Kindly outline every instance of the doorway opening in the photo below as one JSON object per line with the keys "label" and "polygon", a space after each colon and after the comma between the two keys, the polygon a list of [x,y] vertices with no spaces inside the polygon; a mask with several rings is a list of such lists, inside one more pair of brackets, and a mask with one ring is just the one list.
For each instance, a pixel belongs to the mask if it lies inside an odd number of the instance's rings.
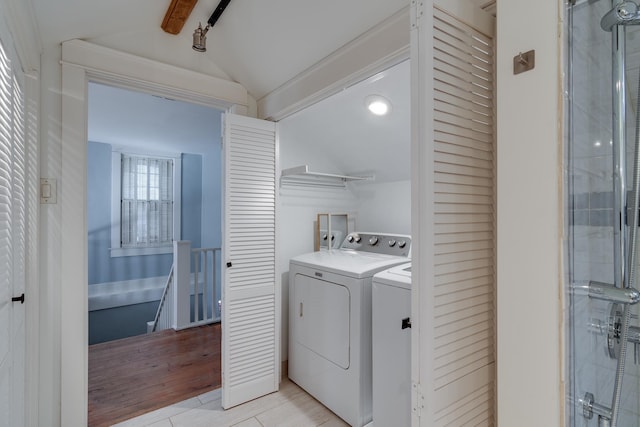
{"label": "doorway opening", "polygon": [[[220,386],[220,312],[221,290],[220,259],[221,237],[221,126],[222,110],[90,81],[88,88],[87,218],[89,385],[89,425],[100,425],[103,418],[111,423],[186,399]],[[169,378],[188,367],[189,371],[178,375],[184,381],[173,381]],[[185,386],[189,375],[199,381]],[[151,398],[154,394],[166,399]]]}

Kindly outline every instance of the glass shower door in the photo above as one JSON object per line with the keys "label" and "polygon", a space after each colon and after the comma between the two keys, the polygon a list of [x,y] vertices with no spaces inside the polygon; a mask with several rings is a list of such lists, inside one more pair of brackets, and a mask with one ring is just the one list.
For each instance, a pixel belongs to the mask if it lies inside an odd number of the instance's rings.
{"label": "glass shower door", "polygon": [[[621,32],[625,40],[623,45],[612,42],[612,33],[601,29],[601,18],[613,8],[610,0],[584,1],[569,6],[568,17],[568,126],[566,152],[568,203],[567,294],[569,327],[567,331],[568,345],[567,422],[571,427],[589,427],[608,426],[607,416],[615,404],[616,374],[622,343],[624,305],[589,296],[588,291],[598,282],[605,285],[624,282],[624,268],[617,267],[616,249],[629,238],[628,228],[624,226],[626,209],[620,209],[620,200],[623,204],[630,198],[634,153],[636,104],[640,66],[640,26],[626,26]],[[640,348],[634,342],[640,342],[638,306],[632,307],[623,379],[621,383],[617,426],[640,426]],[[627,81],[617,86],[613,84],[616,69],[612,62],[612,51],[624,45],[622,67]],[[626,120],[616,129],[614,115],[616,102]],[[616,134],[622,134],[624,141],[617,150],[615,142]],[[627,93],[618,102],[613,94],[617,89]],[[623,189],[616,198],[615,187]]]}

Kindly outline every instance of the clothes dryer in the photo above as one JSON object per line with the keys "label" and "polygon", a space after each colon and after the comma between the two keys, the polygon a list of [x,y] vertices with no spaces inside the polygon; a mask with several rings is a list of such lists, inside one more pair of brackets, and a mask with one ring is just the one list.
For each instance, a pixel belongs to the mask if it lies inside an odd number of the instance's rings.
{"label": "clothes dryer", "polygon": [[352,426],[361,427],[372,420],[371,292],[372,279],[374,274],[395,265],[406,263],[410,258],[411,240],[409,236],[362,232],[349,234],[339,249],[323,250],[294,257],[290,260],[289,294],[289,378]]}

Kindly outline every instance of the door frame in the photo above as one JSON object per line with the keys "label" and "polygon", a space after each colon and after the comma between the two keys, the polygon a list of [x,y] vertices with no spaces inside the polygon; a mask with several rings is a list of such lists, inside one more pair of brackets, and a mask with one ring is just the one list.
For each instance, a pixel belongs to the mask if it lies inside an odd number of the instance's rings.
{"label": "door frame", "polygon": [[88,81],[94,81],[212,107],[240,114],[248,114],[247,89],[236,83],[117,51],[79,40],[72,40],[62,44],[62,164],[60,180],[61,235],[60,272],[65,284],[60,288],[61,384],[60,391],[61,425],[86,425],[88,404],[88,318],[87,225],[86,214],[87,192],[86,178],[87,162],[87,113]]}

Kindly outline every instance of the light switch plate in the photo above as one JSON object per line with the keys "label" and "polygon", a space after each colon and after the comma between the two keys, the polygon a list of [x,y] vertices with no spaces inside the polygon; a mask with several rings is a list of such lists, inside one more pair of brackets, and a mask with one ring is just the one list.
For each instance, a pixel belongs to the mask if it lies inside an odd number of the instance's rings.
{"label": "light switch plate", "polygon": [[48,178],[40,178],[40,200],[41,204],[57,204],[57,180]]}

